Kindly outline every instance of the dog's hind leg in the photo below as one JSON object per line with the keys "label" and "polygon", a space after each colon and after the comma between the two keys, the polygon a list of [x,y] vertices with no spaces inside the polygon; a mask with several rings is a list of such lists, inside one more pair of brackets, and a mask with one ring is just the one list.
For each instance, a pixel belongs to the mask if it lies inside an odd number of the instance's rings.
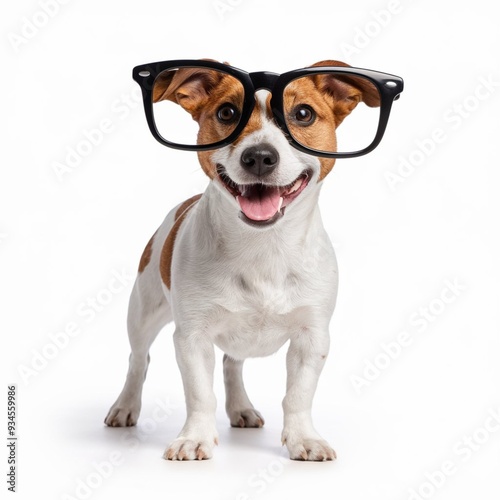
{"label": "dog's hind leg", "polygon": [[248,397],[244,387],[242,375],[243,361],[234,360],[225,354],[223,360],[223,369],[226,394],[226,411],[232,427],[261,427],[265,424],[262,416],[253,406]]}
{"label": "dog's hind leg", "polygon": [[105,420],[105,424],[113,427],[132,426],[136,424],[140,413],[142,390],[149,362],[149,349],[162,327],[172,320],[171,310],[159,283],[156,282],[151,271],[147,269],[139,274],[135,283],[130,299],[127,326],[131,350],[128,373],[124,387],[118,398],[111,408]]}

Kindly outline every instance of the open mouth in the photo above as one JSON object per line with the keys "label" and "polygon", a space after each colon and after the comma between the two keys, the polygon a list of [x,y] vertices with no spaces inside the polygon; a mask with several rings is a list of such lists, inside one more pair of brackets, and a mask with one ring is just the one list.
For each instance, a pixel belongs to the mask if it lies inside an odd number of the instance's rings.
{"label": "open mouth", "polygon": [[240,207],[241,212],[240,217],[246,222],[252,225],[268,225],[273,223],[283,216],[286,208],[306,187],[313,173],[309,170],[304,170],[293,182],[285,186],[276,186],[259,183],[239,185],[230,179],[223,166],[219,164],[217,168],[218,177],[230,194],[234,196]]}

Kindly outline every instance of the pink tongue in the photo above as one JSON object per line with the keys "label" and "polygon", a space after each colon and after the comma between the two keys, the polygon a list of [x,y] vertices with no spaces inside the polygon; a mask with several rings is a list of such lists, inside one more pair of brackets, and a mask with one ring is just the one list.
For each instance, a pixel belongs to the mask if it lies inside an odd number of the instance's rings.
{"label": "pink tongue", "polygon": [[271,219],[278,211],[280,196],[279,188],[270,187],[260,188],[252,187],[243,195],[237,197],[241,210],[249,219],[257,221],[262,221]]}

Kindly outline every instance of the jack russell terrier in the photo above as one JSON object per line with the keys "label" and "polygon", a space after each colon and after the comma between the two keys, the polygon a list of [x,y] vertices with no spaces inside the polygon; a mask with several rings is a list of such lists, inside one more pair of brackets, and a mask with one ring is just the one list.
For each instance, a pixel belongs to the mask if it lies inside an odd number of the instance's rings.
{"label": "jack russell terrier", "polygon": [[[246,73],[225,64],[204,60],[157,63],[135,67],[133,76],[143,88],[145,110],[151,132],[164,145],[197,152],[201,166],[210,181],[205,192],[175,206],[145,247],[129,304],[128,329],[131,351],[126,384],[104,421],[109,427],[134,426],[140,414],[142,389],[148,367],[150,346],[165,324],[175,321],[174,342],[177,362],[182,375],[187,409],[187,421],[176,439],[167,448],[163,457],[170,460],[210,459],[218,439],[215,416],[216,398],[213,390],[214,344],[222,350],[227,415],[233,427],[263,427],[265,418],[253,407],[244,387],[242,369],[245,358],[272,355],[288,341],[286,394],[283,400],[284,421],[282,437],[291,459],[314,461],[334,460],[335,452],[314,428],[311,416],[312,399],[329,351],[329,324],[336,301],[338,274],[334,251],[323,226],[318,205],[319,190],[338,157],[358,156],[372,150],[381,140],[393,100],[398,98],[404,86],[400,77],[351,67],[338,61],[323,61],[310,67],[279,75],[270,72]],[[337,147],[337,127],[361,102],[366,110],[376,110],[375,128],[368,133],[369,140],[352,150]],[[176,112],[181,111],[198,127],[191,143],[172,142],[170,138],[181,132]],[[365,129],[362,120],[350,133],[354,139]],[[169,105],[166,122],[161,121],[160,107]]]}

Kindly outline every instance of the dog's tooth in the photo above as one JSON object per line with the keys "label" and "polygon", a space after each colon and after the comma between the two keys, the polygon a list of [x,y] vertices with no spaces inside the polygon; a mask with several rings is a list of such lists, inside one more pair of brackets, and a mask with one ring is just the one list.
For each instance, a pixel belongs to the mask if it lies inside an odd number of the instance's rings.
{"label": "dog's tooth", "polygon": [[302,184],[302,180],[301,178],[297,179],[297,180],[292,188],[291,192],[294,192],[298,190]]}
{"label": "dog's tooth", "polygon": [[286,193],[287,195],[291,194],[295,192],[299,189],[302,184],[302,179],[300,178],[298,179],[297,179],[293,185]]}
{"label": "dog's tooth", "polygon": [[283,197],[280,197],[279,200],[278,211],[277,209],[278,213],[280,211],[284,200],[283,201]]}

